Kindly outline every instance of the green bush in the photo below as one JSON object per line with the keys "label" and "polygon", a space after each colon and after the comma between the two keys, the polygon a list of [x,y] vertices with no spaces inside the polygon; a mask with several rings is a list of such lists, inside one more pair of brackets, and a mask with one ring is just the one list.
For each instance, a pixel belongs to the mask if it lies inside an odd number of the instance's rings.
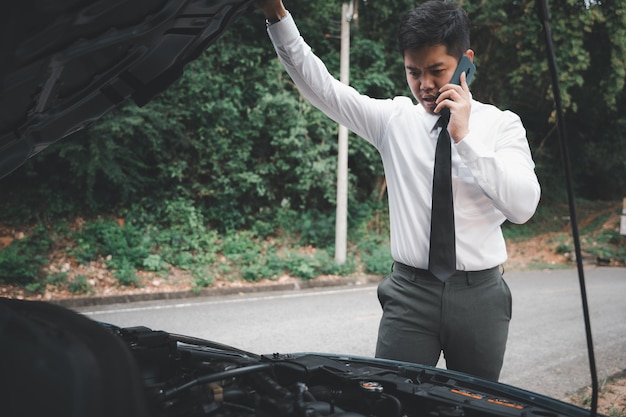
{"label": "green bush", "polygon": [[239,272],[244,280],[250,282],[254,282],[259,281],[263,279],[275,279],[277,276],[276,271],[272,270],[264,260],[259,259],[259,262],[243,265],[239,268]]}
{"label": "green bush", "polygon": [[622,262],[626,262],[626,236],[620,235],[618,230],[606,229],[591,237],[584,237],[582,245],[584,249],[600,258]]}
{"label": "green bush", "polygon": [[74,234],[75,246],[68,251],[81,263],[86,263],[100,259],[104,259],[108,268],[114,270],[113,274],[123,286],[133,286],[138,284],[140,280],[136,275],[136,268],[144,268],[144,263],[150,254],[148,244],[143,233],[129,222],[125,222],[123,226],[114,219],[99,218],[91,222],[87,222],[83,228]]}
{"label": "green bush", "polygon": [[149,253],[141,231],[136,228],[130,223],[126,222],[123,227],[115,219],[107,219],[99,218],[94,221],[86,223],[82,229],[75,233],[74,239],[77,245],[69,252],[80,262],[87,263],[102,258],[106,260],[107,265],[114,269],[130,265],[134,267],[143,267],[143,262]]}
{"label": "green bush", "polygon": [[165,272],[172,266],[191,271],[196,277],[204,274],[201,270],[204,266],[215,262],[218,246],[218,231],[208,229],[203,214],[194,206],[193,202],[185,198],[179,197],[159,203],[146,203],[150,211],[146,212],[146,206],[135,206],[129,215],[137,225],[143,229],[145,245],[151,248],[149,253],[142,261],[143,267],[149,270],[157,272]]}
{"label": "green bush", "polygon": [[191,268],[191,272],[194,278],[193,284],[195,289],[198,289],[211,286],[215,281],[218,276],[216,272],[212,263],[199,262]]}
{"label": "green bush", "polygon": [[137,286],[140,282],[137,272],[131,263],[126,258],[122,258],[121,260],[117,262],[117,267],[113,274],[113,276],[117,278],[121,285],[126,286]]}
{"label": "green bush", "polygon": [[55,273],[48,275],[45,279],[44,283],[47,285],[58,286],[66,283],[68,274],[65,272],[58,272],[60,273]]}
{"label": "green bush", "polygon": [[378,275],[385,275],[389,274],[393,261],[390,251],[389,241],[387,236],[383,236],[372,234],[363,237],[357,246],[362,261],[364,266],[365,272]]}
{"label": "green bush", "polygon": [[348,275],[354,273],[357,267],[357,260],[355,256],[348,256],[344,264],[340,265],[336,263],[333,256],[328,251],[322,250],[318,250],[315,254],[315,258],[318,266],[319,275]]}
{"label": "green bush", "polygon": [[146,271],[159,272],[164,272],[169,269],[169,265],[165,262],[160,254],[156,254],[152,253],[147,256],[143,261],[143,267]]}
{"label": "green bush", "polygon": [[311,211],[303,214],[301,219],[296,223],[298,226],[293,230],[297,233],[299,232],[303,244],[309,244],[318,247],[328,247],[334,245],[335,233],[335,213],[330,214],[321,212]]}
{"label": "green bush", "polygon": [[573,245],[565,243],[559,243],[554,251],[558,254],[562,254],[561,255],[573,252],[574,250]]}
{"label": "green bush", "polygon": [[260,256],[262,245],[250,231],[238,231],[236,232],[227,233],[223,238],[220,247],[222,254],[227,258],[234,262],[246,264],[256,261]]}
{"label": "green bush", "polygon": [[289,252],[285,259],[287,268],[290,274],[290,275],[307,280],[314,278],[319,275],[319,270],[317,260],[312,255],[293,252]]}
{"label": "green bush", "polygon": [[362,254],[365,271],[371,274],[380,275],[387,275],[390,273],[393,261],[388,244],[385,246],[379,246],[366,253]]}
{"label": "green bush", "polygon": [[57,273],[51,274],[47,276],[42,280],[38,279],[25,285],[24,287],[28,293],[39,294],[43,294],[48,286],[60,286],[66,283],[67,279],[67,273],[61,272],[63,273]]}
{"label": "green bush", "polygon": [[52,246],[53,242],[46,229],[43,225],[38,225],[24,239],[16,239],[7,247],[0,251],[0,282],[25,286],[34,283],[42,277],[41,268],[48,263],[47,255]]}
{"label": "green bush", "polygon": [[85,275],[78,275],[74,280],[68,283],[68,289],[71,293],[78,294],[91,294],[94,292],[92,286],[88,281],[88,277]]}

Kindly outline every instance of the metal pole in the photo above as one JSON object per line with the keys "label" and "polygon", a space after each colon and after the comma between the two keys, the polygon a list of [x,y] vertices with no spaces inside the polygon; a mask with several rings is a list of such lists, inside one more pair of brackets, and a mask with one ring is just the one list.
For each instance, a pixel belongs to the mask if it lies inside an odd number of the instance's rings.
{"label": "metal pole", "polygon": [[[347,216],[348,194],[348,129],[344,126],[340,124],[338,136],[338,155],[337,178],[337,196],[336,219],[335,254],[335,262],[340,265],[344,264],[346,260],[347,246]],[[349,84],[349,62],[350,34],[351,6],[347,3],[342,4],[341,27],[340,73],[340,81],[345,84]]]}

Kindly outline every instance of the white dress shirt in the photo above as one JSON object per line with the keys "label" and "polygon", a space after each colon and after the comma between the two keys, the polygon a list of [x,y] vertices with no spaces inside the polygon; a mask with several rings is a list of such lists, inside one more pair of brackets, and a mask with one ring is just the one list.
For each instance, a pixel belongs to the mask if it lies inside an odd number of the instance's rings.
{"label": "white dress shirt", "polygon": [[[411,98],[376,99],[363,95],[335,79],[302,38],[291,15],[287,15],[279,22],[268,26],[268,32],[281,61],[302,94],[314,105],[335,121],[342,124],[372,144],[380,152],[387,182],[390,216],[391,253],[394,260],[417,268],[428,269],[428,260],[434,156],[438,132],[435,126],[439,116],[428,114],[420,104],[416,105]],[[457,269],[470,271],[487,269],[503,263],[507,258],[505,243],[500,226],[507,219],[514,223],[524,223],[534,214],[540,197],[540,189],[524,128],[517,114],[472,100],[468,135],[452,147],[452,174],[456,239]]]}

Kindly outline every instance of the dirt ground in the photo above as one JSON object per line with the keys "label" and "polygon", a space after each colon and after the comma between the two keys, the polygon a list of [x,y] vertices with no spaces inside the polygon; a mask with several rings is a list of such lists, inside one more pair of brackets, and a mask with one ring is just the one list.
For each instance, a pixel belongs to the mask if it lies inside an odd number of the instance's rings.
{"label": "dirt ground", "polygon": [[[604,381],[599,381],[598,412],[610,417],[626,417],[626,370]],[[573,403],[586,408],[590,408],[591,398],[591,388],[587,387],[569,398],[563,399],[567,402]]]}

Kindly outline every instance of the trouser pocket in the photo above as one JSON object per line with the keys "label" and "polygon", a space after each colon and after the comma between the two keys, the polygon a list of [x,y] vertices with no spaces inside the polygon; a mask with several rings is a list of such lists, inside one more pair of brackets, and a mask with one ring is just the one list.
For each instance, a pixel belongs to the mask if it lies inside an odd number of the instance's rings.
{"label": "trouser pocket", "polygon": [[384,277],[382,281],[378,284],[377,291],[377,296],[380,304],[383,309],[387,300],[389,299],[389,288],[391,280],[391,274]]}

